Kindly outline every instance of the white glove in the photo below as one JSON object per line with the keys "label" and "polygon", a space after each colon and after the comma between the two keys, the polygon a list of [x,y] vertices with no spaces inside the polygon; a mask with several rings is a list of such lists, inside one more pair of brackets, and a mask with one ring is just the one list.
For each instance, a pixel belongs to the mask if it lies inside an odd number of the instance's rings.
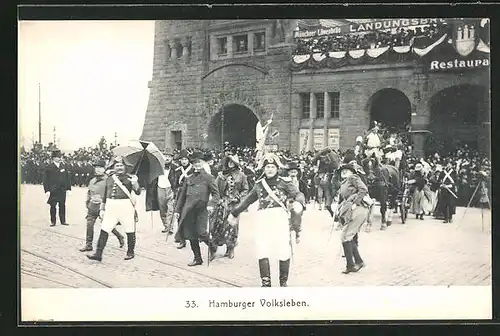
{"label": "white glove", "polygon": [[232,226],[235,226],[238,222],[238,218],[233,216],[234,215],[230,214],[229,215],[227,219],[228,223]]}
{"label": "white glove", "polygon": [[50,196],[50,192],[46,192],[45,195],[46,199],[48,200]]}
{"label": "white glove", "polygon": [[66,193],[67,196],[71,196],[71,191],[69,190],[67,190]]}
{"label": "white glove", "polygon": [[300,214],[304,209],[301,203],[300,203],[296,201],[295,200],[292,204],[292,208],[293,212],[298,213],[296,214]]}
{"label": "white glove", "polygon": [[135,175],[131,175],[131,177],[129,179],[132,183],[137,182],[138,182],[138,177]]}
{"label": "white glove", "polygon": [[100,210],[99,214],[99,218],[102,220],[104,216],[105,211],[104,210]]}
{"label": "white glove", "polygon": [[210,214],[213,210],[213,207],[211,206],[207,206],[207,210]]}

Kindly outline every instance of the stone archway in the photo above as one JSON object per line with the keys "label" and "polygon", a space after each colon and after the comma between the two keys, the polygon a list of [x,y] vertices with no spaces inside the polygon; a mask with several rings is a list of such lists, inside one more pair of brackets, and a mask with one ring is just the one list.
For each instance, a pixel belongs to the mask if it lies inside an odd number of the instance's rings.
{"label": "stone archway", "polygon": [[221,148],[223,143],[227,141],[233,146],[238,147],[255,147],[256,137],[256,125],[259,120],[254,112],[249,108],[243,105],[235,103],[229,103],[221,107],[212,117],[208,126],[208,143],[210,147]]}
{"label": "stone archway", "polygon": [[455,149],[457,145],[462,145],[467,144],[469,148],[478,150],[484,153],[489,152],[490,142],[490,115],[489,94],[487,88],[481,85],[476,85],[464,84],[449,87],[437,92],[429,101],[430,118],[429,127],[436,141],[436,148],[431,149],[434,151],[439,151],[445,154]]}
{"label": "stone archway", "polygon": [[405,94],[399,90],[391,88],[385,88],[374,93],[368,101],[367,109],[370,116],[370,127],[373,126],[374,121],[380,122],[390,130],[404,130],[406,126],[411,124],[411,102]]}

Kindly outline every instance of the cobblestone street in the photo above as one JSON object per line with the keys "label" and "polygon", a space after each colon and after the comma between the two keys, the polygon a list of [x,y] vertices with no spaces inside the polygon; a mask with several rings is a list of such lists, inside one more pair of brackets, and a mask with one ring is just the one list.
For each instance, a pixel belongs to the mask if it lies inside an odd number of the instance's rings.
{"label": "cobblestone street", "polygon": [[[158,212],[152,214],[144,212],[144,194],[139,201],[139,217],[136,258],[130,261],[124,261],[126,246],[120,250],[117,239],[111,234],[101,263],[89,261],[78,249],[83,246],[85,235],[85,205],[86,188],[74,188],[67,200],[67,217],[69,226],[49,227],[49,208],[45,201],[42,187],[37,185],[21,185],[21,287],[199,287],[260,286],[258,265],[253,253],[254,230],[252,224],[252,209],[242,214],[240,224],[240,240],[233,260],[222,258],[224,247],[219,248],[216,259],[211,264],[190,268],[185,265],[193,258],[189,246],[181,250],[176,249],[172,237],[166,242]],[[354,286],[387,285],[401,286],[414,285],[491,285],[491,212],[485,209],[483,230],[481,220],[481,210],[469,208],[462,221],[465,208],[458,208],[452,224],[445,224],[429,217],[422,221],[411,215],[406,225],[402,225],[397,214],[389,230],[383,231],[378,230],[380,218],[377,209],[372,231],[368,234],[363,230],[359,237],[361,253],[367,266],[356,274],[343,275],[340,271],[344,267],[338,231],[332,232],[328,212],[315,210],[311,207],[304,215],[301,243],[294,246],[294,257],[292,263],[289,286]],[[273,286],[277,285],[278,276],[277,261],[272,266]],[[94,249],[100,227],[98,221],[95,228]],[[206,260],[207,248],[202,245],[202,252]]]}

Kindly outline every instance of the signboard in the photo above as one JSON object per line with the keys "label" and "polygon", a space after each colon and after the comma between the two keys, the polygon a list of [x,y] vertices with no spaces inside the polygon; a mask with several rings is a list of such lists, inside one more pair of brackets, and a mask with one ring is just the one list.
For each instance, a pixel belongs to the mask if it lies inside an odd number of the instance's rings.
{"label": "signboard", "polygon": [[308,134],[309,134],[309,130],[307,129],[299,129],[299,152],[303,151],[307,151],[309,148],[309,142],[310,140]]}
{"label": "signboard", "polygon": [[328,129],[328,147],[336,149],[338,149],[340,148],[339,144],[340,134],[340,129],[338,128],[332,128]]}
{"label": "signboard", "polygon": [[324,140],[324,129],[322,128],[320,129],[314,129],[313,132],[313,148],[316,150],[320,150],[324,148],[325,147]]}
{"label": "signboard", "polygon": [[318,28],[313,30],[295,31],[293,36],[296,38],[310,38],[331,35],[335,35],[351,33],[361,33],[376,30],[383,30],[396,29],[405,27],[418,26],[441,23],[444,24],[450,20],[442,19],[383,19],[381,20],[375,20],[371,22],[363,23],[353,23],[341,26],[329,28]]}
{"label": "signboard", "polygon": [[468,22],[457,23],[453,28],[450,34],[450,42],[436,48],[438,51],[431,50],[425,58],[428,65],[428,71],[432,72],[445,71],[463,71],[481,68],[485,68],[490,66],[489,26],[484,20],[476,20],[475,24]]}

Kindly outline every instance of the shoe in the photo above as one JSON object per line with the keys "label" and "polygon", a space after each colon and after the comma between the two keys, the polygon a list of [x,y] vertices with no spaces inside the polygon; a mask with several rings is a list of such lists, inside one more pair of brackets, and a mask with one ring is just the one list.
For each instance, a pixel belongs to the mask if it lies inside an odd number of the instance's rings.
{"label": "shoe", "polygon": [[289,258],[288,260],[284,261],[280,260],[279,263],[279,279],[280,287],[287,287],[287,281],[289,276],[290,260]]}
{"label": "shoe", "polygon": [[57,223],[53,222],[50,224],[50,227],[54,227],[56,224]]}
{"label": "shoe", "polygon": [[67,223],[61,223],[61,225],[68,226],[70,225]]}
{"label": "shoe", "polygon": [[259,259],[259,268],[262,286],[260,287],[271,287],[270,267],[269,260],[268,258],[262,258],[264,259]]}
{"label": "shoe", "polygon": [[343,274],[347,274],[351,273],[358,272],[361,267],[359,266],[361,265],[352,265],[354,266],[346,267],[347,268],[342,271]]}
{"label": "shoe", "polygon": [[230,259],[233,259],[234,257],[234,247],[227,247],[226,253],[225,253],[224,257],[226,257]]}
{"label": "shoe", "polygon": [[203,261],[201,260],[197,260],[195,259],[190,263],[187,265],[191,267],[194,266],[196,266],[204,264],[203,263]]}
{"label": "shoe", "polygon": [[165,229],[160,232],[165,233],[170,232],[166,229]]}
{"label": "shoe", "polygon": [[102,261],[102,255],[103,251],[108,239],[108,233],[102,230],[101,230],[97,244],[97,246],[95,254],[91,255],[87,255],[87,259],[93,260]]}
{"label": "shoe", "polygon": [[177,247],[177,249],[181,249],[186,247],[186,242],[185,241],[180,243],[179,244]]}
{"label": "shoe", "polygon": [[135,254],[133,253],[127,253],[124,259],[125,260],[129,260],[134,258],[135,256]]}
{"label": "shoe", "polygon": [[91,251],[93,250],[92,246],[88,246],[88,245],[78,250],[81,252],[86,252]]}

